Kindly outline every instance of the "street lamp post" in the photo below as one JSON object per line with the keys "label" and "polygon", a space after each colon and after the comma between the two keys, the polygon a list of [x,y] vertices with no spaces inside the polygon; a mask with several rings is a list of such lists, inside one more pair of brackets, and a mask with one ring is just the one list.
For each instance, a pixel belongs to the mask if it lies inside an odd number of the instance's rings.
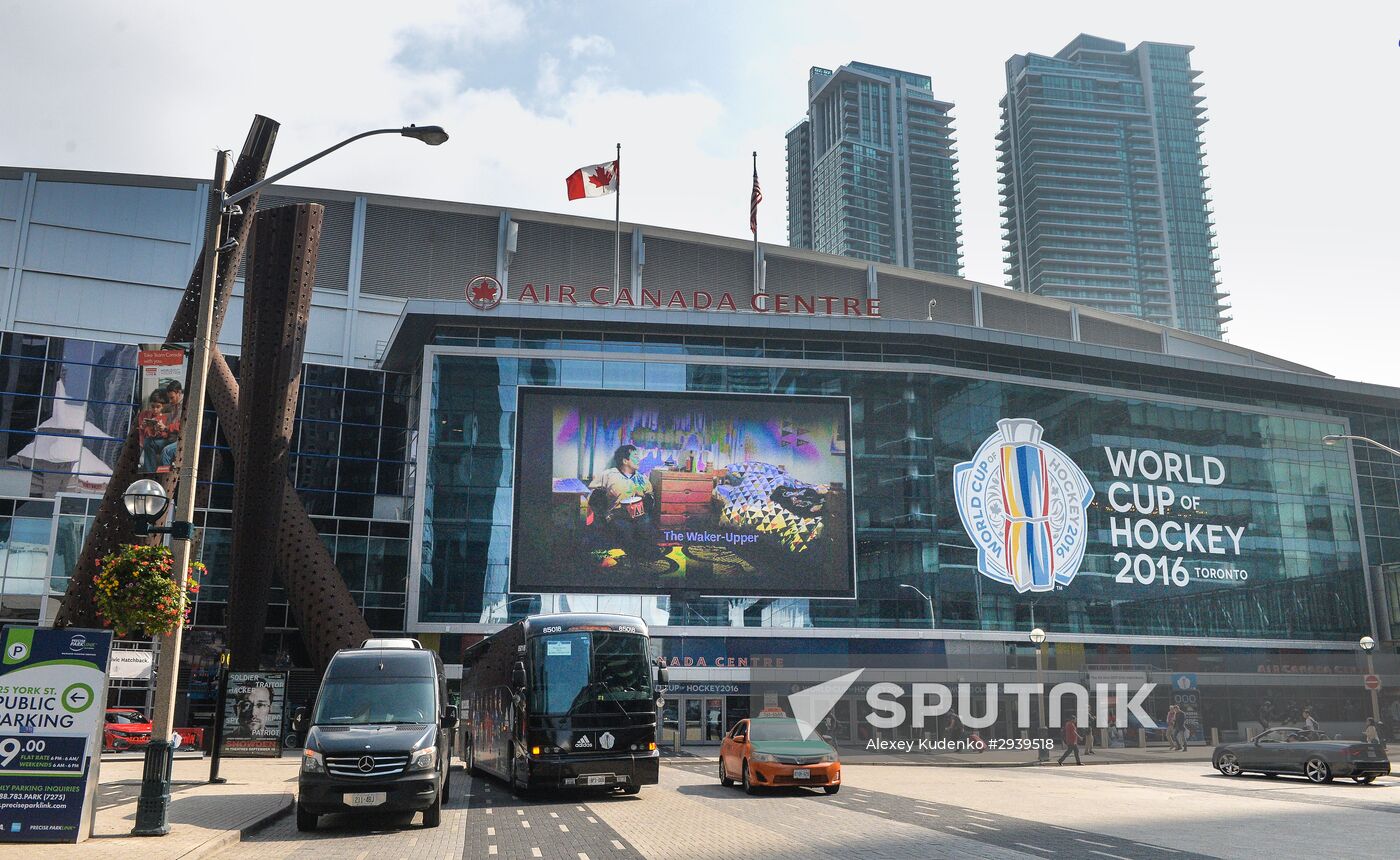
{"label": "street lamp post", "polygon": [[[1376,645],[1375,639],[1370,636],[1364,636],[1359,640],[1358,645],[1366,657],[1368,676],[1375,674],[1373,655]],[[1372,716],[1378,727],[1381,721],[1380,716],[1378,693],[1377,689],[1369,689],[1372,708]]]}
{"label": "street lamp post", "polygon": [[1322,437],[1324,445],[1332,446],[1343,440],[1347,440],[1358,441],[1367,444],[1385,451],[1397,457],[1400,457],[1400,450],[1391,447],[1368,437],[1356,435],[1344,434],[1329,434]]}
{"label": "street lamp post", "polygon": [[1041,735],[1038,740],[1042,742],[1037,745],[1038,761],[1043,762],[1049,762],[1049,751],[1043,743],[1049,736],[1049,729],[1046,711],[1046,700],[1044,686],[1044,661],[1043,648],[1046,637],[1046,632],[1037,626],[1029,632],[1029,639],[1036,647],[1036,664],[1038,699]]}
{"label": "street lamp post", "polygon": [[927,602],[929,614],[930,629],[936,629],[936,619],[932,597],[914,585],[901,583],[899,587],[913,590],[917,593]]}
{"label": "street lamp post", "polygon": [[[205,391],[209,369],[216,289],[215,281],[223,237],[224,217],[239,203],[286,176],[355,141],[373,135],[396,133],[436,146],[448,140],[448,134],[439,126],[409,126],[395,129],[377,129],[354,135],[288,168],[247,187],[230,197],[226,192],[229,153],[220,150],[216,155],[215,178],[210,187],[203,250],[200,300],[186,403],[187,419],[181,434],[181,467],[170,535],[174,540],[173,565],[179,593],[185,596],[195,509],[197,470],[203,426]],[[150,744],[146,748],[141,788],[133,835],[160,836],[170,833],[168,817],[173,750],[172,739],[176,689],[183,624],[160,638],[157,656],[157,682]]]}

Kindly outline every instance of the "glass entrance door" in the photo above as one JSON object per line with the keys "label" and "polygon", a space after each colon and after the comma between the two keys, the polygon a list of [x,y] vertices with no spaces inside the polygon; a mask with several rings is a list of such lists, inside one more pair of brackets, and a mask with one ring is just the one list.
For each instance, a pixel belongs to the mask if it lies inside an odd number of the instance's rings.
{"label": "glass entrance door", "polygon": [[667,698],[663,701],[660,743],[668,748],[673,747],[678,737],[683,745],[719,744],[735,719],[743,717],[727,717],[726,698],[721,696],[703,697],[680,696]]}

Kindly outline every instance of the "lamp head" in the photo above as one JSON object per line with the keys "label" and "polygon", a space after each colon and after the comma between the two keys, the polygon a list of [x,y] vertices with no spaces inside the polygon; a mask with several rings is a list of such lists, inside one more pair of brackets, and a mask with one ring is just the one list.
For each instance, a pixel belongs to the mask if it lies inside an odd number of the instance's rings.
{"label": "lamp head", "polygon": [[1359,647],[1365,652],[1370,653],[1376,646],[1376,641],[1370,636],[1364,636],[1359,641]]}
{"label": "lamp head", "polygon": [[415,138],[429,145],[436,146],[446,142],[449,138],[448,133],[439,125],[422,126],[410,125],[401,129],[401,134],[406,137]]}
{"label": "lamp head", "polygon": [[158,482],[148,479],[142,479],[131,484],[125,491],[122,497],[124,506],[131,517],[138,520],[153,521],[159,518],[164,512],[170,500],[165,490]]}
{"label": "lamp head", "polygon": [[1029,638],[1032,643],[1038,646],[1044,642],[1046,638],[1046,634],[1044,630],[1038,627],[1031,630],[1029,634]]}
{"label": "lamp head", "polygon": [[1333,434],[1323,435],[1322,440],[1323,444],[1329,446],[1335,446],[1341,439],[1340,435]]}

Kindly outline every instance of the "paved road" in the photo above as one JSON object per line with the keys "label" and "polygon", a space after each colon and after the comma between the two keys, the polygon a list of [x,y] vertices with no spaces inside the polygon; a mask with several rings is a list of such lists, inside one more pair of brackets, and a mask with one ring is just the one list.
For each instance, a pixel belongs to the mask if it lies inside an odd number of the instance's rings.
{"label": "paved road", "polygon": [[1345,783],[1317,787],[1300,780],[1226,779],[1199,763],[994,769],[847,766],[844,789],[834,797],[796,787],[753,796],[718,784],[713,759],[666,759],[660,785],[645,788],[639,797],[570,793],[518,800],[499,782],[454,773],[453,793],[439,829],[425,830],[416,816],[340,816],[324,818],[321,832],[299,835],[289,817],[255,835],[237,851],[257,853],[258,858],[313,857],[317,860],[374,860],[397,857],[478,860],[523,858],[690,860],[834,860],[856,856],[888,860],[967,857],[1018,860],[1029,858],[1268,858],[1297,855],[1300,846],[1349,846],[1353,856],[1379,856],[1393,848],[1400,780],[1389,778],[1366,787]]}

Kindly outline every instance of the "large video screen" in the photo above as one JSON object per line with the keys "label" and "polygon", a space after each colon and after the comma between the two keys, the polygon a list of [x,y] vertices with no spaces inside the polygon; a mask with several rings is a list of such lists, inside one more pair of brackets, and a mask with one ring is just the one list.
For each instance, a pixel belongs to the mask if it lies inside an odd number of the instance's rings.
{"label": "large video screen", "polygon": [[730,596],[849,598],[855,597],[849,398],[840,397],[608,391],[519,387],[511,592],[628,593],[687,593]]}

